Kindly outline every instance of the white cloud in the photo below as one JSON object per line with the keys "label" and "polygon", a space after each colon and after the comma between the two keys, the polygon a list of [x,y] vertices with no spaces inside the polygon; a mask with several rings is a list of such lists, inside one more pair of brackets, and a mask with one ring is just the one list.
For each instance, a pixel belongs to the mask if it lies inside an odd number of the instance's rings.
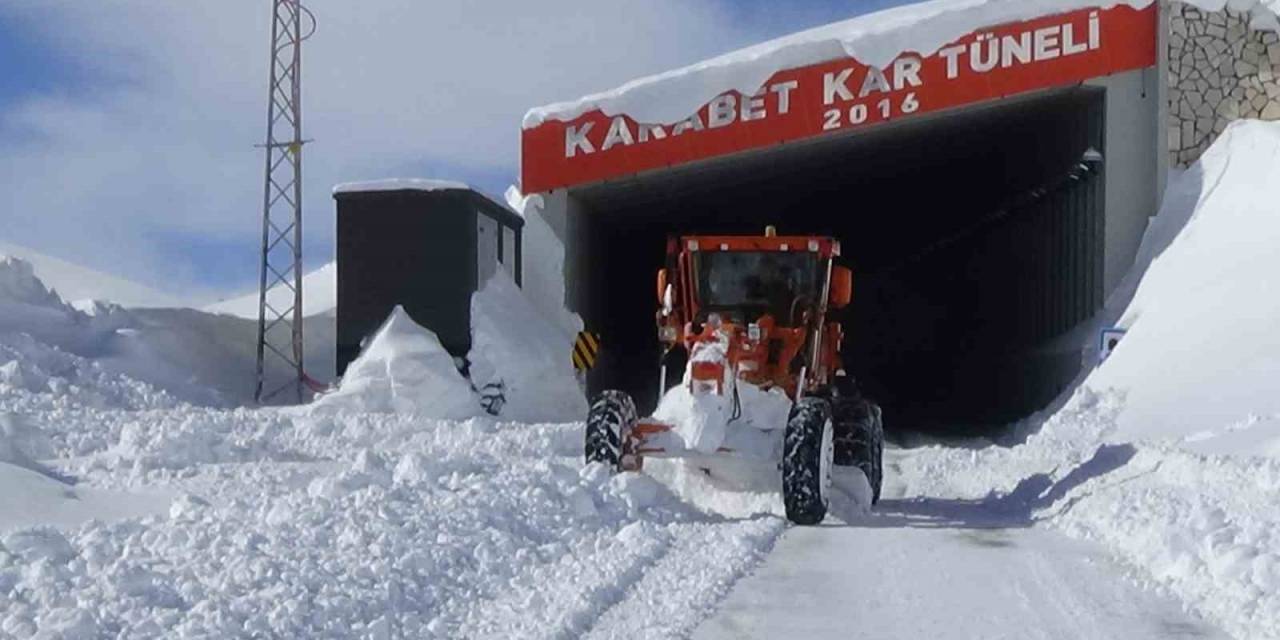
{"label": "white cloud", "polygon": [[[261,152],[251,146],[264,135],[269,14],[266,0],[156,2],[152,0],[8,0],[5,10],[42,26],[42,36],[106,81],[95,91],[33,97],[0,114],[0,178],[8,192],[0,220],[11,240],[160,286],[226,281],[199,272],[209,260],[198,256],[179,264],[161,257],[179,253],[184,236],[244,243],[246,258],[241,282],[254,275],[252,252],[261,207]],[[320,30],[304,51],[306,136],[316,139],[306,155],[307,227],[313,239],[326,240],[333,223],[329,186],[343,180],[375,177],[411,166],[449,166],[455,178],[515,171],[520,119],[527,108],[611,87],[627,79],[697,60],[752,40],[717,4],[699,0],[544,0],[538,1],[312,0]]]}

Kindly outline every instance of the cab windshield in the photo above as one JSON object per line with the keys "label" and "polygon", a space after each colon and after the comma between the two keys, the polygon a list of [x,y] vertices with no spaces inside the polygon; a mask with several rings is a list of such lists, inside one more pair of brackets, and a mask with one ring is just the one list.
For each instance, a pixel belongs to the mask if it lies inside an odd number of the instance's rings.
{"label": "cab windshield", "polygon": [[798,310],[813,304],[820,295],[818,274],[820,262],[815,254],[807,252],[782,252],[720,251],[698,253],[696,257],[699,303],[706,312],[717,312],[728,315],[738,322],[753,321],[766,314],[772,315],[780,326],[790,326],[797,321]]}

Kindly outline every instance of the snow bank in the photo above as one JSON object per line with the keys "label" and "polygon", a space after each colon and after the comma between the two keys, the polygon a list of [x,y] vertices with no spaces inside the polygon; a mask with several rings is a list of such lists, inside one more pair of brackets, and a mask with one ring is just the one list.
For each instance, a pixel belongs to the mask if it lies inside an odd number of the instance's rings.
{"label": "snow bank", "polygon": [[[613,90],[575,100],[532,109],[524,117],[523,128],[532,129],[549,120],[569,121],[598,108],[607,115],[625,114],[642,123],[674,123],[687,117],[719,95],[730,90],[752,96],[778,71],[849,57],[872,66],[884,68],[902,53],[911,51],[928,56],[961,37],[987,27],[1099,6],[1106,8],[1122,4],[1141,9],[1151,5],[1153,0],[936,0],[884,10],[787,36],[679,69],[631,82]],[[1280,0],[1190,0],[1190,4],[1212,11],[1226,6],[1254,13],[1256,26],[1280,31],[1276,15],[1280,8]]]}
{"label": "snow bank", "polygon": [[0,255],[0,300],[7,302],[54,308],[62,307],[62,300],[36,277],[32,265],[25,260]]}
{"label": "snow bank", "polygon": [[566,249],[561,237],[563,230],[559,234],[545,215],[545,199],[539,194],[524,196],[517,187],[511,186],[505,194],[508,205],[527,222],[522,233],[525,265],[522,289],[530,302],[546,318],[567,335],[575,335],[585,327],[581,318],[567,309],[564,270],[566,262]]}
{"label": "snow bank", "polygon": [[915,464],[898,468],[909,495],[971,500],[1020,522],[1038,523],[1105,545],[1145,583],[1169,592],[1237,638],[1280,638],[1280,471],[1280,396],[1274,388],[1280,373],[1280,345],[1273,328],[1280,323],[1275,274],[1280,272],[1280,210],[1280,123],[1240,122],[1231,126],[1195,167],[1173,178],[1163,211],[1152,223],[1128,287],[1117,292],[1113,305],[1131,298],[1120,322],[1131,330],[1114,355],[1021,446],[973,451],[933,448],[918,452]]}
{"label": "snow bank", "polygon": [[330,411],[398,412],[441,418],[459,419],[477,415],[480,407],[479,400],[468,383],[459,372],[453,359],[443,347],[434,333],[414,322],[402,307],[397,306],[360,355],[349,367],[338,390],[323,396],[311,405],[313,410]]}
{"label": "snow bank", "polygon": [[1189,220],[1182,231],[1152,263],[1120,323],[1130,331],[1118,350],[1086,383],[1093,388],[1122,390],[1126,397],[1115,438],[1129,440],[1172,440],[1196,451],[1280,456],[1280,397],[1274,382],[1280,378],[1280,342],[1275,333],[1280,320],[1280,250],[1280,209],[1280,124],[1246,121],[1233,124],[1195,166],[1172,181],[1170,203],[1162,214]]}
{"label": "snow bank", "polygon": [[913,465],[898,465],[899,478],[906,486],[906,495],[967,502],[985,513],[1024,525],[1036,524],[1101,544],[1115,555],[1141,584],[1176,595],[1187,607],[1238,638],[1280,638],[1280,592],[1277,588],[1280,536],[1280,461],[1242,456],[1203,456],[1161,444],[1116,442],[1120,431],[1116,420],[1126,409],[1122,392],[1097,392],[1085,387],[1024,444],[1013,448],[993,447],[976,452],[937,447],[915,452]]}
{"label": "snow bank", "polygon": [[[12,258],[0,258],[0,391],[9,390],[11,394],[0,393],[0,407],[19,408],[36,400],[85,406],[141,409],[174,405],[178,400],[209,406],[226,406],[252,403],[254,390],[256,321],[211,314],[189,309],[128,309],[100,301],[70,306],[47,288],[30,263]],[[306,359],[310,375],[322,381],[332,378],[334,324],[331,318],[315,317],[305,320],[304,332],[308,335]],[[268,385],[286,380],[288,372],[274,360],[268,364]]]}
{"label": "snow bank", "polygon": [[[1244,122],[1233,123],[1196,166],[1174,179],[1165,212],[1173,217],[1152,227],[1151,239],[1168,246],[1151,263],[1120,323],[1130,331],[1114,355],[1086,380],[1085,396],[1097,389],[1111,398],[1101,423],[1107,426],[1101,435],[1080,437],[1076,450],[1102,440],[1112,452],[1127,446],[1129,459],[1113,473],[1090,477],[1069,495],[1073,503],[1052,521],[1067,533],[1104,543],[1153,584],[1169,590],[1237,637],[1280,637],[1280,505],[1280,398],[1274,382],[1280,378],[1280,343],[1274,332],[1280,321],[1280,290],[1274,274],[1280,273],[1280,209],[1280,123]],[[1074,420],[1045,426],[1046,437],[1080,436]],[[1166,241],[1182,220],[1188,221],[1175,238]]]}
{"label": "snow bank", "polygon": [[99,272],[10,243],[0,242],[0,255],[20,259],[32,265],[44,284],[54,289],[61,299],[78,303],[91,300],[103,300],[129,307],[182,307],[182,299],[118,277]]}
{"label": "snow bank", "polygon": [[471,379],[477,390],[496,384],[504,391],[505,405],[501,413],[502,419],[525,422],[568,422],[582,420],[588,409],[569,358],[574,337],[547,323],[504,270],[499,270],[473,297],[471,309],[472,321],[472,349],[468,357]]}
{"label": "snow bank", "polygon": [[333,187],[333,195],[347,193],[397,191],[408,190],[423,191],[470,190],[470,186],[464,183],[452,181],[416,178],[394,178],[388,179],[343,183]]}
{"label": "snow bank", "polygon": [[[752,568],[786,526],[772,515],[731,520],[706,514],[681,501],[655,480],[641,475],[614,476],[601,467],[580,468],[580,426],[498,428],[488,421],[423,423],[421,416],[361,414],[329,419],[329,429],[300,429],[275,433],[276,444],[294,439],[333,461],[310,464],[196,464],[173,470],[132,471],[126,461],[99,460],[95,478],[184,487],[164,513],[130,521],[88,523],[68,529],[35,528],[0,534],[0,633],[24,636],[51,631],[74,618],[122,637],[316,637],[340,628],[342,636],[428,638],[485,637],[578,637],[588,633],[674,637],[687,634],[740,576]],[[214,438],[232,445],[237,435],[214,430]],[[678,615],[617,615],[645,611]]]}

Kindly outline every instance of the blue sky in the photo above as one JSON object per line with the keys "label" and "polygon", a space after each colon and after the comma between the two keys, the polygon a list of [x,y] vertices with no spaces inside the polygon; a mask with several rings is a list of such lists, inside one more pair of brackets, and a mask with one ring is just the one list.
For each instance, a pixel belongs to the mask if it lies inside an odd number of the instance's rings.
{"label": "blue sky", "polygon": [[[165,290],[207,299],[250,289],[255,281],[261,155],[252,145],[263,135],[268,0],[230,0],[173,3],[133,0],[86,4],[77,0],[6,0],[0,7],[0,177],[10,204],[0,210],[1,239]],[[400,175],[444,177],[464,180],[497,195],[516,178],[518,119],[527,108],[612,87],[631,79],[781,35],[904,2],[897,0],[826,0],[796,4],[764,0],[651,0],[640,13],[629,0],[583,3],[573,0],[454,2],[379,0],[356,4],[311,2],[322,24],[306,55],[307,134],[317,140],[306,156],[306,254],[311,267],[332,258],[332,181]]]}

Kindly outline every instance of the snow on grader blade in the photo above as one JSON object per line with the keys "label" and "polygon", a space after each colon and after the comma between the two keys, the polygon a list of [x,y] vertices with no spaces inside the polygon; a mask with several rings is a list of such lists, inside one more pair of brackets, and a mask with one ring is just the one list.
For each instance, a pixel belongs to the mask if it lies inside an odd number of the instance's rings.
{"label": "snow on grader blade", "polygon": [[687,236],[669,240],[666,267],[657,273],[658,334],[664,353],[660,373],[659,406],[653,417],[639,418],[632,398],[622,391],[606,391],[593,400],[586,423],[585,456],[587,463],[603,463],[621,472],[642,471],[645,458],[680,458],[707,462],[730,457],[774,465],[781,471],[781,487],[788,520],[803,525],[819,524],[828,512],[832,466],[859,467],[870,483],[874,502],[878,501],[882,480],[883,431],[880,408],[861,396],[853,379],[845,374],[840,357],[844,329],[827,314],[848,306],[852,296],[852,271],[836,264],[841,244],[833,238],[814,236],[779,237],[771,226],[763,236]]}

